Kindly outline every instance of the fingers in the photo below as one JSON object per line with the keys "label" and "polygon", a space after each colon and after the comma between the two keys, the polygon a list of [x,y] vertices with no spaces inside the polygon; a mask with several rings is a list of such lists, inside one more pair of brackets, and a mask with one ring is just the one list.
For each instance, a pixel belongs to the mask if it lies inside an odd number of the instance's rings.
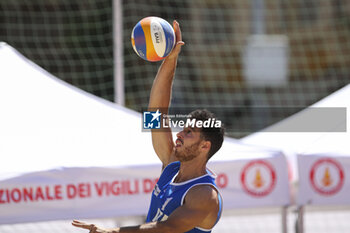
{"label": "fingers", "polygon": [[173,26],[175,34],[176,40],[175,45],[172,52],[169,54],[168,59],[177,58],[177,57],[181,50],[181,47],[185,44],[182,40],[182,36],[179,24],[175,19],[173,22]]}
{"label": "fingers", "polygon": [[72,225],[76,227],[85,229],[89,230],[89,233],[97,233],[97,229],[98,229],[96,225],[92,224],[87,224],[87,223],[76,220],[73,220]]}
{"label": "fingers", "polygon": [[174,33],[175,31],[176,42],[182,41],[182,35],[179,24],[175,19],[173,22]]}
{"label": "fingers", "polygon": [[177,58],[181,50],[181,47],[185,44],[182,40],[182,36],[179,24],[175,19],[173,22],[173,26],[175,34],[176,40],[175,45],[173,49],[169,55],[167,56],[166,60],[178,59]]}
{"label": "fingers", "polygon": [[87,224],[87,223],[76,220],[73,220],[72,224],[73,226],[85,229],[90,229],[91,224]]}

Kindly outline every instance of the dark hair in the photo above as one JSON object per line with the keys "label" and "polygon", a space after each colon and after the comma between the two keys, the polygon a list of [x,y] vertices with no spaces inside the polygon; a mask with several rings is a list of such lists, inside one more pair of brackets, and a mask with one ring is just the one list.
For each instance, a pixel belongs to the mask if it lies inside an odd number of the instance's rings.
{"label": "dark hair", "polygon": [[[201,138],[207,141],[211,141],[211,147],[208,153],[208,161],[221,147],[223,142],[224,136],[224,127],[222,123],[221,122],[221,127],[201,127]],[[194,119],[197,121],[203,121],[203,122],[210,119],[214,120],[218,120],[213,113],[205,109],[199,109],[190,113],[189,119]]]}

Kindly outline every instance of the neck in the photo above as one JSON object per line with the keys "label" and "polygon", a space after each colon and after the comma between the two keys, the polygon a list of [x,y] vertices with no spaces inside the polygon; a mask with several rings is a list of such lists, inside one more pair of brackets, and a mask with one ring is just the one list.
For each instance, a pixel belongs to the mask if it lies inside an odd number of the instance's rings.
{"label": "neck", "polygon": [[206,162],[200,161],[195,160],[197,159],[192,159],[194,160],[183,162],[181,162],[180,168],[178,174],[175,179],[174,182],[177,183],[184,182],[191,179],[207,174],[206,167]]}

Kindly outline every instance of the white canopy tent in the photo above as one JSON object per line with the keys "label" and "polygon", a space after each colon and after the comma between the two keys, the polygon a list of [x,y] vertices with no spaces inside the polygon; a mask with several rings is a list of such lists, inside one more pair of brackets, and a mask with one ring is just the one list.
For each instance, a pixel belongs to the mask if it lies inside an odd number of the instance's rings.
{"label": "white canopy tent", "polygon": [[40,171],[60,167],[112,166],[117,164],[121,166],[131,165],[136,163],[140,165],[147,164],[160,163],[155,156],[143,156],[154,152],[150,140],[150,134],[140,132],[141,121],[140,114],[123,107],[116,105],[85,92],[56,78],[24,57],[11,47],[3,42],[0,46],[0,104],[1,108],[0,133],[0,154],[6,158],[6,163],[0,163],[0,176],[9,175],[20,172]]}
{"label": "white canopy tent", "polygon": [[[87,93],[56,78],[24,57],[13,48],[4,43],[0,43],[0,154],[3,161],[0,164],[0,224],[60,219],[108,217],[146,214],[151,191],[160,172],[161,164],[153,150],[150,133],[142,132],[141,114],[111,103]],[[222,148],[209,165],[218,173],[218,181],[225,199],[225,208],[267,206],[287,206],[290,201],[285,158],[279,150],[268,150],[242,144],[232,139],[226,138]],[[256,169],[264,179],[257,188],[245,180],[255,179]]]}
{"label": "white canopy tent", "polygon": [[[350,205],[349,199],[350,183],[348,177],[350,177],[350,135],[349,131],[350,109],[350,84],[330,95],[306,109],[286,119],[259,132],[251,134],[240,141],[244,142],[282,150],[292,162],[295,173],[301,178],[294,180],[299,180],[299,186],[297,203],[301,205],[309,204],[314,205]],[[339,112],[334,111],[333,114],[339,114],[334,117],[327,116],[319,122],[323,124],[321,127],[325,126],[326,132],[283,132],[283,130],[288,129],[301,123],[307,126],[306,124],[312,124],[318,121],[318,115],[315,115],[315,109],[320,109],[324,111],[340,110]],[[325,116],[319,116],[321,118]]]}
{"label": "white canopy tent", "polygon": [[[348,143],[350,138],[349,129],[349,125],[346,124],[350,118],[349,114],[350,102],[350,84],[328,96],[306,109],[287,118],[259,132],[253,133],[240,140],[245,143],[251,143],[256,145],[267,146],[273,148],[279,148],[293,152],[305,152],[319,148],[321,151],[328,150],[336,151],[346,149],[344,150],[349,151],[349,147]],[[327,110],[327,108],[347,108],[339,110],[346,110],[337,113],[345,113],[344,117],[340,117],[330,118],[329,121],[323,121],[325,116],[318,116],[322,117],[321,121],[316,118],[315,111],[318,108]],[[324,132],[317,132],[317,130],[308,132],[293,132],[291,127],[303,126],[308,127],[305,123],[313,124],[316,120],[317,124],[325,123]],[[332,143],[323,143],[328,140],[332,140]],[[338,143],[342,144],[346,147],[339,147]],[[283,130],[287,130],[289,132],[284,132]]]}

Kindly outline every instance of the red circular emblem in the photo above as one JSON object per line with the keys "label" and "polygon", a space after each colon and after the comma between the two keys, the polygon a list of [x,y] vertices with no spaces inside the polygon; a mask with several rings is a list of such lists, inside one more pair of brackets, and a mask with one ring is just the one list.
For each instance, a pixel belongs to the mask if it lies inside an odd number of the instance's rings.
{"label": "red circular emblem", "polygon": [[328,158],[323,158],[325,159],[320,159],[315,162],[312,167],[309,175],[312,188],[317,192],[323,195],[333,195],[337,193],[342,187],[344,183],[344,172],[342,166],[336,160]]}
{"label": "red circular emblem", "polygon": [[266,161],[262,160],[255,160],[250,162],[242,169],[241,176],[241,183],[244,191],[253,196],[258,197],[262,197],[267,195],[272,192],[276,184],[276,174],[275,170],[271,164]]}

